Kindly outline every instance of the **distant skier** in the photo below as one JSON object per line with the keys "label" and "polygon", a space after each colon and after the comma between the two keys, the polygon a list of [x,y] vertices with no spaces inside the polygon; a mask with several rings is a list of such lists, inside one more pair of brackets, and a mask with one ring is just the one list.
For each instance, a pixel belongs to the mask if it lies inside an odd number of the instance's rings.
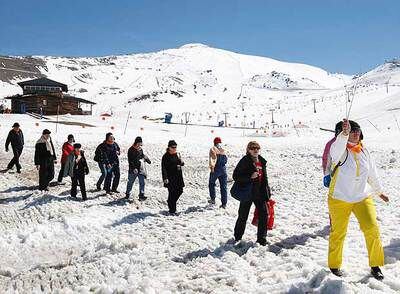
{"label": "distant skier", "polygon": [[[105,142],[101,146],[102,159],[105,166],[107,170],[106,178],[105,179],[104,188],[107,194],[118,193],[120,192],[117,189],[119,184],[120,176],[120,170],[119,161],[120,149],[119,145],[115,141],[115,139],[112,133],[107,133]],[[112,181],[112,186],[110,185]]]}
{"label": "distant skier", "polygon": [[75,142],[74,137],[71,133],[67,138],[67,142],[64,143],[62,147],[61,167],[59,172],[58,179],[58,183],[61,185],[64,174],[65,165],[67,158],[72,152],[74,149],[73,143]]}
{"label": "distant skier", "polygon": [[47,129],[44,129],[41,137],[37,142],[35,146],[35,151],[34,160],[36,167],[39,172],[39,190],[44,191],[48,191],[49,184],[54,177],[54,165],[56,162],[56,156],[54,146],[50,136],[51,132]]}
{"label": "distant skier", "polygon": [[213,147],[209,150],[209,166],[210,170],[209,185],[209,189],[210,199],[208,203],[215,204],[216,193],[215,188],[215,183],[218,178],[221,194],[221,208],[226,208],[227,202],[227,173],[226,169],[227,157],[224,150],[221,145],[222,141],[220,137],[216,137],[213,143],[214,143]]}
{"label": "distant skier", "polygon": [[267,213],[265,202],[269,200],[271,194],[266,169],[266,160],[259,154],[260,146],[257,142],[252,141],[247,144],[246,154],[239,162],[234,170],[233,175],[233,180],[239,184],[237,185],[251,185],[251,195],[250,200],[242,201],[241,200],[238,212],[238,218],[234,230],[235,241],[241,240],[245,230],[246,224],[251,206],[253,202],[258,210],[259,216],[257,234],[257,242],[264,247],[267,243],[266,238],[267,229],[266,227],[268,211]]}
{"label": "distant skier", "polygon": [[[332,176],[331,183],[329,187],[328,204],[331,227],[329,241],[329,249],[328,264],[331,271],[334,275],[342,276],[343,272],[341,271],[343,246],[351,213],[355,215],[358,220],[361,229],[364,235],[369,258],[369,265],[371,268],[371,273],[377,280],[382,280],[384,277],[379,267],[384,265],[384,251],[381,242],[374,201],[372,195],[378,195],[383,201],[388,202],[389,198],[383,194],[382,189],[377,173],[375,164],[368,149],[362,144],[363,134],[358,123],[344,119],[342,123],[338,126],[340,131],[330,148],[330,154],[332,158],[332,165],[336,165],[340,162],[343,163]],[[367,189],[367,182],[372,189]]]}
{"label": "distant skier", "polygon": [[85,180],[85,175],[89,174],[89,169],[87,163],[83,150],[81,150],[81,144],[77,143],[73,145],[73,151],[67,157],[65,163],[64,176],[70,176],[72,184],[71,191],[71,197],[76,198],[77,192],[77,187],[79,183],[82,198],[85,202],[87,199]]}
{"label": "distant skier", "polygon": [[147,172],[145,167],[145,163],[151,164],[150,159],[143,152],[142,146],[143,142],[141,137],[136,137],[134,143],[128,150],[128,161],[129,165],[128,180],[126,191],[126,199],[129,199],[132,188],[137,176],[139,180],[139,200],[143,201],[147,199],[144,194],[145,192],[145,180],[147,176]]}
{"label": "distant skier", "polygon": [[12,159],[7,166],[7,170],[8,170],[12,169],[15,164],[17,171],[17,173],[21,173],[21,165],[19,159],[22,153],[24,145],[24,138],[23,133],[20,127],[19,123],[15,122],[17,123],[14,123],[7,137],[5,145],[5,151],[8,152],[9,150],[9,145],[11,144],[12,149],[13,153],[13,157]]}
{"label": "distant skier", "polygon": [[176,205],[179,198],[183,194],[184,183],[182,171],[182,167],[184,164],[179,153],[177,153],[177,143],[173,140],[168,141],[168,147],[166,152],[162,158],[162,176],[164,187],[168,188],[168,206],[170,214],[176,214]]}

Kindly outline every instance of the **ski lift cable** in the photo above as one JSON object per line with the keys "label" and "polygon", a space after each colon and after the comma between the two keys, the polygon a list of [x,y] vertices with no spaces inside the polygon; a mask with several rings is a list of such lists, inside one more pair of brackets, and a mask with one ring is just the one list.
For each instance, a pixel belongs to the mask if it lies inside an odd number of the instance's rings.
{"label": "ski lift cable", "polygon": [[346,114],[346,119],[348,120],[350,115],[353,104],[355,97],[357,87],[360,81],[362,76],[361,76],[359,77],[358,77],[355,84],[353,85],[353,89],[351,95],[352,97],[348,111]]}

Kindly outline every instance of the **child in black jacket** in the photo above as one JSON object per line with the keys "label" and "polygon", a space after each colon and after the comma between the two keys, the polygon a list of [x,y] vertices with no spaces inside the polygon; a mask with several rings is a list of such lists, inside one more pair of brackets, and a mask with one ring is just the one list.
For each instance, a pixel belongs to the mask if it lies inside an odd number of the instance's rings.
{"label": "child in black jacket", "polygon": [[79,182],[81,194],[83,200],[87,200],[86,190],[85,183],[85,175],[89,174],[89,169],[87,163],[84,153],[81,149],[81,144],[77,143],[74,146],[74,150],[67,158],[65,165],[64,176],[70,176],[72,181],[71,194],[72,198],[76,198],[77,192],[77,187]]}

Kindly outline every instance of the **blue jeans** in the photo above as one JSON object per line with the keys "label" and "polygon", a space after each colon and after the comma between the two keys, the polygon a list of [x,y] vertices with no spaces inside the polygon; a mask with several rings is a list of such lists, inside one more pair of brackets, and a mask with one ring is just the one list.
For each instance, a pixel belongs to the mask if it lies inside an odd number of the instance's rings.
{"label": "blue jeans", "polygon": [[137,176],[139,180],[139,189],[140,194],[144,194],[145,184],[145,179],[144,175],[140,174],[136,174],[132,172],[129,172],[128,175],[128,179],[126,191],[126,195],[130,195],[133,185],[136,179]]}
{"label": "blue jeans", "polygon": [[97,182],[97,186],[98,188],[101,187],[101,186],[103,182],[106,177],[107,173],[107,169],[105,165],[105,164],[98,162],[98,166],[101,172],[101,175]]}
{"label": "blue jeans", "polygon": [[222,205],[226,205],[227,203],[227,174],[225,173],[217,173],[213,172],[215,173],[210,173],[209,182],[209,188],[210,198],[214,201],[216,197],[215,184],[216,180],[218,179],[220,186],[221,195],[221,199]]}
{"label": "blue jeans", "polygon": [[[119,184],[120,176],[120,169],[118,164],[114,164],[109,170],[108,168],[107,174],[105,179],[104,188],[107,191],[105,192],[116,191],[117,189]],[[112,188],[111,185],[111,181],[112,183]]]}

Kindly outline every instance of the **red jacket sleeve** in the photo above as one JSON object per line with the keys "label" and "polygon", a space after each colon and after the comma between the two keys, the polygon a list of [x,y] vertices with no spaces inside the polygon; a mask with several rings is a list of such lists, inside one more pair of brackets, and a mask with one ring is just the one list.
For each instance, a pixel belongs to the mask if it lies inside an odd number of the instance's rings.
{"label": "red jacket sleeve", "polygon": [[62,154],[61,163],[65,163],[69,154],[73,151],[73,146],[70,144],[66,142],[63,145],[62,150]]}

